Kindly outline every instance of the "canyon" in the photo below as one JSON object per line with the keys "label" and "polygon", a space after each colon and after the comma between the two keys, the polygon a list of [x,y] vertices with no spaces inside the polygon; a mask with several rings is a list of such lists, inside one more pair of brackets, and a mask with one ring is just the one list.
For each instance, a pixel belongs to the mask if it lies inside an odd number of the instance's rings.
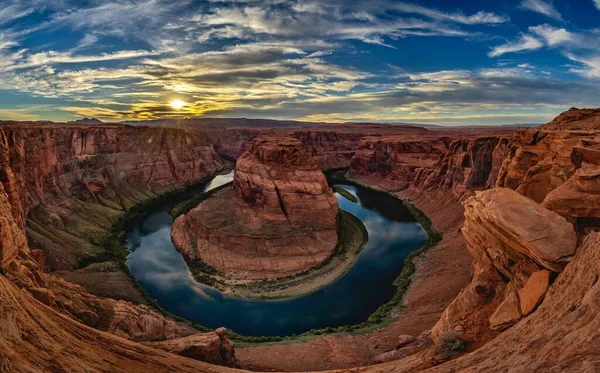
{"label": "canyon", "polygon": [[[75,125],[0,124],[0,330],[0,369],[7,371],[184,371],[226,372],[234,371],[192,359],[255,370],[288,371],[347,369],[358,372],[473,371],[598,371],[600,362],[597,356],[599,252],[598,179],[600,175],[599,110],[572,108],[547,125],[530,129],[434,129],[377,125],[306,126],[275,131],[271,128],[183,129],[108,125],[83,127]],[[224,200],[260,211],[265,220],[315,223],[331,232],[337,212],[320,169],[345,168],[347,179],[395,195],[429,216],[433,228],[443,234],[439,243],[410,259],[414,270],[407,290],[388,323],[360,334],[331,334],[283,344],[255,344],[235,348],[222,329],[202,334],[152,308],[118,265],[119,254],[103,241],[104,234],[138,205],[199,182],[230,166],[237,159],[234,187],[217,192],[205,202],[225,191]],[[113,290],[91,285],[98,278],[112,278]],[[315,204],[302,203],[302,192],[320,196]],[[106,298],[108,294],[129,293],[130,300]],[[270,185],[285,184],[284,199]],[[282,273],[294,273],[299,268],[286,268]],[[282,172],[270,173],[270,166]]]}
{"label": "canyon", "polygon": [[228,278],[254,280],[292,276],[305,271],[322,263],[332,255],[338,242],[338,203],[327,183],[325,176],[297,139],[288,136],[271,134],[258,137],[247,144],[246,151],[237,159],[232,188],[219,191],[186,214],[176,219],[173,225],[172,238],[176,247],[189,260],[202,262],[216,269],[219,273]]}

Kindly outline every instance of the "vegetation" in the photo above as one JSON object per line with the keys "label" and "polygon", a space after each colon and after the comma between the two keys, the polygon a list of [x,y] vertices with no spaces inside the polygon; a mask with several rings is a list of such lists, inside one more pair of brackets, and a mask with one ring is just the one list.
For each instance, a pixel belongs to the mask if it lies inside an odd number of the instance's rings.
{"label": "vegetation", "polygon": [[[401,302],[411,283],[412,277],[416,270],[414,259],[438,243],[442,239],[442,234],[434,229],[431,221],[425,214],[407,201],[403,201],[405,206],[428,233],[429,239],[420,249],[412,253],[406,260],[401,273],[394,283],[397,288],[396,293],[390,301],[377,309],[366,321],[356,325],[324,328],[308,331],[299,335],[283,336],[245,336],[229,331],[227,336],[240,345],[271,342],[276,343],[298,342],[331,333],[346,334],[356,334],[367,333],[385,327],[393,321],[392,312]],[[125,272],[130,274],[125,264],[128,253],[127,249],[124,245],[125,233],[141,212],[153,207],[163,205],[173,197],[181,198],[181,194],[192,190],[198,186],[187,188],[183,190],[174,191],[135,205],[122,216],[118,220],[112,227],[109,234],[96,241],[97,245],[103,247],[105,252],[86,263],[80,263],[88,265],[95,262],[108,261],[118,261]],[[171,211],[172,215],[177,216],[188,211],[213,193],[229,185],[227,184],[209,192],[191,196],[185,203],[175,206]],[[154,308],[163,315],[193,327],[200,331],[208,331],[209,329],[170,313],[163,309],[133,280],[140,291]],[[343,177],[344,170],[334,170],[335,173],[327,175],[332,179],[371,190],[398,198],[392,193],[367,186]],[[210,277],[216,273],[215,269],[203,263],[192,264],[188,263],[192,272],[201,273]],[[201,282],[207,283],[210,279],[200,278]],[[340,241],[345,240],[342,233]]]}
{"label": "vegetation", "polygon": [[[246,286],[250,292],[260,293],[263,290],[276,290],[288,288],[294,286],[295,280],[301,281],[303,279],[328,266],[335,259],[349,255],[356,257],[364,247],[368,239],[368,233],[363,223],[353,215],[340,209],[338,215],[339,228],[338,239],[338,243],[333,253],[323,262],[303,272],[273,280],[265,280],[251,284]],[[281,295],[259,295],[254,298],[260,299],[277,299],[289,297],[288,295],[283,294]],[[310,291],[318,290],[318,288],[312,288]],[[247,298],[252,296],[243,295]],[[295,294],[292,296],[297,296],[301,294]],[[327,287],[328,283],[323,285]]]}

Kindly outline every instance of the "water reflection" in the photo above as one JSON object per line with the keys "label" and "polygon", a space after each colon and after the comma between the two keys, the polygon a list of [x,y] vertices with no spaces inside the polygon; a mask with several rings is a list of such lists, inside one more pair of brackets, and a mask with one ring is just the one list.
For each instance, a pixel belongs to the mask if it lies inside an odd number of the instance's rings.
{"label": "water reflection", "polygon": [[[345,184],[337,183],[358,198],[358,202],[354,203],[336,194],[341,208],[359,218],[364,224],[369,234],[369,240],[353,266],[341,277],[326,287],[307,295],[280,300],[250,300],[227,296],[212,288],[196,283],[190,274],[184,261],[173,245],[170,238],[172,218],[168,211],[178,201],[171,201],[166,205],[148,212],[134,223],[127,236],[130,252],[127,263],[132,274],[143,288],[164,308],[170,312],[211,328],[223,326],[245,335],[286,335],[297,334],[312,329],[354,324],[364,321],[381,305],[390,300],[396,290],[392,283],[400,272],[405,258],[427,241],[427,234],[418,223],[414,222],[401,203],[388,195]],[[217,177],[203,189],[209,190],[230,181],[234,175],[230,174]]]}

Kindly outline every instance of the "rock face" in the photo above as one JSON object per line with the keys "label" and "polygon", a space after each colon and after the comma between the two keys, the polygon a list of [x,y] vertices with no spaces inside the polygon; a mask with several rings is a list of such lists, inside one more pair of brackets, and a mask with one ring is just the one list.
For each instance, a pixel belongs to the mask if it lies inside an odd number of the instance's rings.
{"label": "rock face", "polygon": [[496,186],[513,189],[538,203],[542,202],[549,193],[567,181],[576,172],[571,160],[571,152],[573,147],[579,145],[582,140],[589,139],[592,134],[584,132],[550,131],[537,129],[517,132],[512,141],[512,147],[500,170]]}
{"label": "rock face", "polygon": [[226,330],[220,327],[216,332],[206,333],[201,333],[189,336],[161,342],[146,343],[148,346],[166,351],[170,353],[187,357],[197,360],[225,366],[236,367],[237,364],[235,356],[234,344],[225,337]]}
{"label": "rock face", "polygon": [[585,147],[581,146],[577,146],[572,148],[571,158],[573,165],[576,169],[574,175],[563,184],[548,194],[542,203],[543,206],[563,216],[573,219],[578,222],[580,226],[586,226],[590,220],[600,217],[600,144],[587,142]]}
{"label": "rock face", "polygon": [[12,185],[9,199],[14,201],[17,225],[23,226],[27,215],[27,231],[32,248],[43,249],[46,254],[46,265],[50,270],[69,269],[100,254],[103,249],[90,243],[89,239],[102,235],[124,212],[135,204],[198,181],[211,175],[223,167],[223,162],[214,152],[207,135],[202,132],[173,129],[134,127],[115,125],[89,126],[65,125],[0,125],[0,144],[6,148],[5,159],[0,161],[8,166],[0,176],[1,181]]}
{"label": "rock face", "polygon": [[6,372],[53,371],[130,372],[233,372],[229,369],[185,358],[123,339],[111,334],[93,329],[73,320],[42,304],[26,293],[20,290],[5,277],[0,275],[0,356],[0,365]]}
{"label": "rock face", "polygon": [[600,109],[584,109],[572,108],[569,110],[562,113],[551,122],[543,126],[545,128],[551,130],[579,130],[583,129],[587,130],[600,128]]}
{"label": "rock face", "polygon": [[400,189],[413,188],[423,191],[436,191],[441,188],[449,190],[459,199],[471,195],[473,191],[487,189],[495,186],[497,177],[504,159],[510,148],[510,139],[502,136],[475,137],[457,140],[453,140],[449,137],[434,137],[424,140],[416,140],[402,136],[387,136],[367,137],[362,140],[361,145],[352,160],[350,173],[374,182],[387,189]]}
{"label": "rock face", "polygon": [[476,341],[485,341],[495,336],[494,330],[502,330],[517,322],[521,317],[532,311],[545,293],[538,276],[544,276],[539,271],[546,270],[560,272],[576,252],[577,239],[573,226],[562,217],[527,198],[509,189],[503,188],[496,188],[478,194],[465,201],[465,223],[462,231],[468,248],[475,260],[475,272],[471,282],[446,310],[431,334],[434,340],[444,331],[453,330],[458,326],[464,329],[466,336]]}
{"label": "rock face", "polygon": [[598,301],[600,294],[599,270],[597,264],[600,260],[600,236],[596,233],[590,233],[583,241],[572,260],[553,282],[540,306],[528,317],[522,320],[479,349],[459,359],[454,360],[438,367],[433,371],[444,372],[468,371],[475,369],[482,372],[523,371],[592,372],[597,370],[600,365],[600,360],[595,352],[597,348],[596,343],[600,326],[600,305]]}
{"label": "rock face", "polygon": [[[13,366],[20,360],[12,360],[28,350],[28,343],[23,341],[25,335],[28,339],[34,333],[37,342],[44,341],[44,345],[36,346],[52,353],[53,347],[48,342],[49,334],[57,338],[59,343],[68,333],[69,324],[74,330],[83,328],[77,321],[124,338],[137,341],[157,341],[180,337],[183,331],[172,321],[145,306],[137,306],[127,302],[96,298],[80,287],[43,273],[44,261],[44,254],[39,251],[31,252],[26,241],[22,223],[23,200],[16,191],[15,174],[10,167],[9,148],[5,146],[0,146],[0,220],[2,224],[0,228],[0,251],[2,262],[0,274],[0,329],[3,338],[0,356],[0,367],[13,371],[27,371],[32,369]],[[233,345],[223,336],[219,336],[219,346],[232,351]],[[89,328],[78,331],[79,338],[87,333],[94,340],[101,337],[93,337],[94,333]],[[235,359],[225,361],[222,357],[231,356],[226,354],[213,362],[230,365],[235,363]],[[5,132],[0,145],[6,145],[9,140]],[[11,352],[10,347],[20,343],[19,349]],[[28,356],[26,360],[35,365],[35,358]],[[69,370],[80,370],[82,367],[73,367]],[[49,315],[44,316],[40,314],[41,310]],[[25,305],[27,315],[22,314]],[[70,346],[78,344],[72,340]],[[48,321],[51,325],[41,326]],[[64,316],[58,316],[59,310]],[[54,329],[43,329],[50,326]],[[58,327],[56,321],[61,320]],[[20,328],[29,332],[22,332]]]}
{"label": "rock face", "polygon": [[326,260],[333,252],[337,244],[337,223],[338,203],[317,164],[304,149],[299,141],[291,137],[279,135],[263,135],[248,144],[246,152],[237,160],[233,187],[216,193],[187,214],[177,218],[173,225],[172,238],[175,245],[188,259],[201,261],[215,268],[226,278],[250,280],[288,276],[304,271]]}
{"label": "rock face", "polygon": [[311,130],[313,131],[296,131],[291,135],[299,140],[307,151],[317,162],[321,169],[328,169],[349,167],[351,160],[359,146],[361,140],[366,134],[362,132],[322,131]]}
{"label": "rock face", "polygon": [[328,229],[335,229],[338,209],[338,203],[316,161],[308,154],[299,141],[293,138],[273,135],[259,137],[248,146],[245,153],[237,160],[233,187],[237,194],[249,205],[260,209],[265,220],[282,223],[288,221],[290,225],[310,227],[317,230]]}
{"label": "rock face", "polygon": [[408,140],[405,136],[370,136],[362,139],[359,148],[352,160],[350,172],[353,174],[377,179],[379,184],[389,189],[404,189],[411,185],[419,171],[425,169],[431,171],[441,155],[447,151],[447,144],[441,139],[434,139],[427,141]]}

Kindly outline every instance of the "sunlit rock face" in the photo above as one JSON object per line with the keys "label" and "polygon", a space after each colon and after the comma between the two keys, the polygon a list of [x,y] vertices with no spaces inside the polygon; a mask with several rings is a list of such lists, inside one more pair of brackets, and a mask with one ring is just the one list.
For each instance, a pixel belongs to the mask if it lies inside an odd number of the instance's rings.
{"label": "sunlit rock face", "polygon": [[242,198],[248,205],[261,209],[265,220],[283,223],[287,220],[290,225],[310,227],[316,230],[335,228],[338,206],[337,201],[317,163],[306,151],[298,140],[286,136],[268,135],[260,137],[247,146],[246,152],[237,161],[233,186],[238,196]]}
{"label": "sunlit rock face", "polygon": [[481,192],[465,201],[465,222],[462,231],[468,249],[475,261],[475,271],[471,282],[447,308],[432,332],[434,340],[447,331],[460,328],[468,338],[478,342],[484,342],[492,338],[500,331],[509,327],[534,310],[541,300],[548,288],[549,272],[560,273],[576,253],[577,237],[573,227],[566,219],[512,190],[505,188],[497,188]]}
{"label": "sunlit rock face", "polygon": [[233,187],[216,193],[187,214],[178,218],[173,225],[172,237],[176,246],[188,259],[201,261],[214,267],[226,277],[237,279],[247,279],[274,278],[296,274],[321,263],[331,255],[337,245],[337,223],[338,203],[317,163],[306,151],[298,140],[285,135],[271,134],[262,136],[249,143],[244,154],[237,161]]}

